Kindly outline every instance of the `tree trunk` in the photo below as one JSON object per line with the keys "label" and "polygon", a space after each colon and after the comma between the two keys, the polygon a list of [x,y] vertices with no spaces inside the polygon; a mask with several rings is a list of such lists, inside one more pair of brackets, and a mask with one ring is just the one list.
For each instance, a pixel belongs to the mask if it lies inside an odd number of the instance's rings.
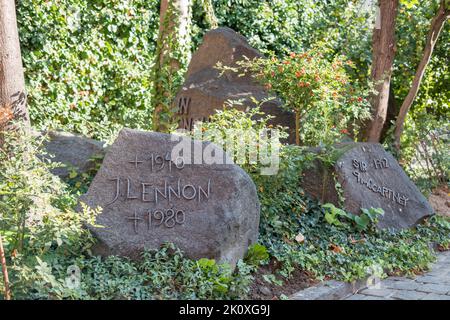
{"label": "tree trunk", "polygon": [[190,53],[188,45],[190,41],[189,32],[190,21],[189,10],[190,5],[189,0],[162,0],[160,8],[160,23],[154,72],[154,89],[153,102],[155,106],[153,117],[153,129],[156,131],[167,132],[171,124],[176,122],[174,118],[174,112],[171,105],[181,81],[180,77],[178,73],[184,66],[187,62]]}
{"label": "tree trunk", "polygon": [[11,296],[10,297],[9,281],[5,255],[4,253],[4,249],[2,240],[2,236],[0,234],[0,264],[2,271],[3,275],[4,287],[5,292],[4,293],[5,300],[10,300]]}
{"label": "tree trunk", "polygon": [[400,150],[400,140],[404,127],[406,116],[416,97],[426,68],[430,60],[437,41],[441,31],[446,21],[450,15],[450,8],[446,8],[445,0],[441,0],[441,3],[437,13],[433,19],[430,28],[422,57],[413,80],[412,85],[406,97],[401,106],[399,114],[396,121],[396,126],[394,135],[395,139],[394,145],[397,150]]}
{"label": "tree trunk", "polygon": [[379,0],[379,9],[377,13],[377,18],[373,32],[372,47],[373,45],[372,64],[371,77],[375,84],[375,89],[378,93],[372,97],[372,119],[368,124],[364,131],[364,139],[370,142],[379,142],[382,130],[386,119],[389,97],[389,92],[392,68],[396,49],[395,40],[395,21],[397,13],[398,0]]}
{"label": "tree trunk", "polygon": [[[15,4],[15,0],[0,0],[0,133],[9,128],[10,120],[21,120],[25,121],[26,125],[29,125],[29,119],[26,104],[26,96],[24,76],[21,55],[19,39],[16,19]],[[3,142],[0,135],[0,147]]]}

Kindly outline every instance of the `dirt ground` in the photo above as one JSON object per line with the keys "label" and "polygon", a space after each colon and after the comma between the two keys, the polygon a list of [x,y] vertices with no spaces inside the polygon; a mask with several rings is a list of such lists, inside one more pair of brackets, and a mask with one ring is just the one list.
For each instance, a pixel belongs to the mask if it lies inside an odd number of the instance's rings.
{"label": "dirt ground", "polygon": [[268,266],[264,266],[260,267],[256,275],[250,291],[249,298],[255,300],[278,300],[282,294],[288,296],[317,283],[317,280],[313,280],[311,275],[304,271],[300,270],[294,270],[290,278],[286,281],[284,281],[279,277],[276,278],[284,283],[281,286],[276,284],[270,283],[263,279],[263,275],[273,273],[277,267],[273,260]]}
{"label": "dirt ground", "polygon": [[[271,274],[280,267],[276,265],[276,262],[272,260],[267,266],[261,266],[255,276],[255,280],[251,286],[249,298],[257,300],[278,300],[282,294],[288,296],[298,291],[314,285],[318,280],[313,280],[313,276],[302,270],[295,270],[289,280],[285,281],[279,277],[276,279],[283,281],[283,285],[279,286],[279,285],[267,282],[263,277],[264,274]],[[429,201],[436,213],[441,215],[450,216],[450,189],[446,186],[441,186],[443,187],[436,188],[429,197]]]}
{"label": "dirt ground", "polygon": [[429,201],[431,205],[437,214],[443,215],[446,216],[450,216],[450,191],[448,187],[447,186],[443,186],[435,189],[429,197]]}

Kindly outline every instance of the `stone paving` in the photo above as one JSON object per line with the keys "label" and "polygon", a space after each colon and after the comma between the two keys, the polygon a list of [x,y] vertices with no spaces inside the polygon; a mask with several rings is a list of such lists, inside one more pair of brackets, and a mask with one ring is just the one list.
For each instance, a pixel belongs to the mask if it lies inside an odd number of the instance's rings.
{"label": "stone paving", "polygon": [[450,300],[450,251],[438,254],[437,262],[433,265],[431,271],[415,278],[397,277],[390,277],[383,280],[375,286],[367,287],[348,297],[344,300]]}

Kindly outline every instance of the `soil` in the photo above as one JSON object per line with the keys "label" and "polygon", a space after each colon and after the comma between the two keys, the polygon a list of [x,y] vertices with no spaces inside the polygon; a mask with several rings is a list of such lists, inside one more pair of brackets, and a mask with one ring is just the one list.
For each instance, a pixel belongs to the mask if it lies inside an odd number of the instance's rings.
{"label": "soil", "polygon": [[448,187],[449,186],[442,186],[437,188],[436,188],[429,197],[429,201],[431,205],[437,214],[446,216],[450,216],[450,191]]}
{"label": "soil", "polygon": [[269,265],[260,267],[255,276],[255,279],[250,288],[249,298],[255,300],[279,300],[281,295],[289,296],[301,290],[316,284],[318,281],[313,279],[313,276],[306,271],[298,269],[294,270],[289,279],[285,279],[277,275],[277,280],[283,281],[283,285],[279,285],[267,282],[262,276],[265,275],[274,274],[278,266],[272,260]]}

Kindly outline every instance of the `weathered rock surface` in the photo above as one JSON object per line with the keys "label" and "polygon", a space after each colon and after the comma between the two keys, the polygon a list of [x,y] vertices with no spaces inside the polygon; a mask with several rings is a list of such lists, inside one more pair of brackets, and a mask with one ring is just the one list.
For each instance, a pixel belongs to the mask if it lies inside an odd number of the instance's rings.
{"label": "weathered rock surface", "polygon": [[[237,61],[243,60],[245,56],[250,59],[262,56],[258,51],[250,46],[245,38],[229,28],[222,27],[210,31],[205,34],[202,44],[192,57],[188,69],[185,81],[174,101],[174,108],[178,111],[180,118],[179,128],[191,130],[196,121],[206,121],[218,110],[223,109],[225,102],[229,100],[243,100],[242,105],[233,105],[238,109],[243,111],[247,108],[255,106],[251,99],[253,97],[260,101],[269,97],[269,93],[248,74],[239,78],[237,73],[226,72],[221,77],[218,70],[214,68],[219,61],[225,66],[235,67]],[[289,137],[289,142],[295,143],[295,115],[280,108],[281,102],[278,98],[261,104],[261,110],[266,113],[275,117],[269,124],[288,127]]]}
{"label": "weathered rock surface", "polygon": [[386,214],[379,220],[378,227],[398,229],[412,227],[424,218],[433,214],[433,209],[415,185],[409,178],[392,155],[384,150],[380,144],[370,143],[344,143],[337,146],[340,152],[334,167],[328,168],[316,160],[315,168],[305,171],[302,182],[302,186],[307,193],[323,203],[331,202],[337,205],[339,197],[335,184],[336,179],[340,184],[344,199],[344,208],[348,211],[358,215],[362,208],[382,208]]}
{"label": "weathered rock surface", "polygon": [[[93,208],[99,206],[104,209],[97,219],[97,223],[105,228],[88,227],[99,241],[94,251],[103,255],[120,255],[138,259],[145,248],[154,249],[166,242],[172,242],[182,249],[189,257],[197,259],[204,257],[210,258],[233,265],[244,255],[249,245],[257,240],[259,223],[259,204],[255,185],[247,174],[230,160],[220,148],[209,142],[195,141],[185,137],[185,146],[190,148],[179,151],[180,144],[173,139],[178,136],[160,133],[123,129],[114,143],[108,150],[101,167],[87,193],[80,200]],[[216,155],[216,163],[201,161],[201,152]],[[227,163],[220,164],[223,158]]]}
{"label": "weathered rock surface", "polygon": [[94,163],[92,159],[97,156],[100,157],[104,155],[105,151],[103,142],[70,133],[59,131],[48,131],[49,140],[45,144],[45,148],[48,154],[55,156],[50,159],[54,162],[59,162],[67,166],[64,167],[56,168],[52,170],[52,173],[64,178],[68,176],[71,167],[75,168],[78,172],[86,172],[94,167]]}

